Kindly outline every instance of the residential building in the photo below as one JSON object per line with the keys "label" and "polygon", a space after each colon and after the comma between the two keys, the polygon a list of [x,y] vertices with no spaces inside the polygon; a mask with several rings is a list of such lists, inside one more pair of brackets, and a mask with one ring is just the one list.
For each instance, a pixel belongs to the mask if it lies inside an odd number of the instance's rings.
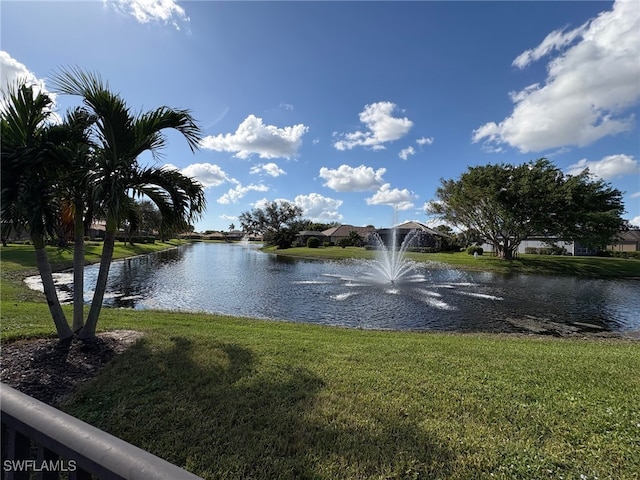
{"label": "residential building", "polygon": [[411,248],[426,248],[436,250],[440,250],[442,245],[442,241],[445,235],[437,231],[418,221],[407,221],[392,228],[380,229],[376,231],[384,244],[388,246],[393,244],[395,235],[395,241],[397,246],[401,246],[407,236],[413,232],[414,237],[412,241]]}
{"label": "residential building", "polygon": [[628,230],[620,233],[612,242],[609,246],[608,244],[606,250],[625,252],[640,251],[640,230]]}
{"label": "residential building", "polygon": [[364,239],[362,240],[366,240],[369,234],[376,231],[375,227],[370,226],[364,227],[358,227],[351,225],[341,225],[337,227],[333,227],[322,232],[325,236],[325,240],[334,244],[338,244],[339,240],[343,238],[349,238],[350,232],[354,231]]}

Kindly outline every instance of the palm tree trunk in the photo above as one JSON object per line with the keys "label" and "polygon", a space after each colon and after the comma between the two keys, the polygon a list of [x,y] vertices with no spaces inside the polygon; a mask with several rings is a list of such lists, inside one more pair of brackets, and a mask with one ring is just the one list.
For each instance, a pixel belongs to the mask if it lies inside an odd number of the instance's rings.
{"label": "palm tree trunk", "polygon": [[95,337],[96,328],[106,290],[109,271],[114,250],[116,229],[117,225],[115,221],[107,220],[104,242],[96,285],[87,320],[79,336],[82,339],[90,339]]}
{"label": "palm tree trunk", "polygon": [[83,207],[82,201],[75,201],[74,234],[74,248],[73,271],[73,322],[72,331],[77,332],[84,326],[84,236]]}
{"label": "palm tree trunk", "polygon": [[73,332],[70,328],[59,301],[53,279],[51,266],[46,253],[44,240],[41,235],[32,235],[31,238],[35,248],[36,262],[42,281],[45,297],[60,340],[65,340],[73,337]]}

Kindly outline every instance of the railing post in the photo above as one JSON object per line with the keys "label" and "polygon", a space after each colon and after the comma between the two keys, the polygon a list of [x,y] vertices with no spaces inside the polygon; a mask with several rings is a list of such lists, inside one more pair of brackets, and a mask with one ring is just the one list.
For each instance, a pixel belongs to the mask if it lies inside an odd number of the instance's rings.
{"label": "railing post", "polygon": [[[37,458],[37,465],[41,465],[45,462],[61,460],[59,456],[54,452],[46,448],[42,445],[38,445]],[[36,480],[59,480],[59,475],[57,471],[49,471],[44,469],[40,469],[36,475]]]}
{"label": "railing post", "polygon": [[[31,443],[29,438],[12,427],[7,427],[8,441],[8,458],[17,462],[22,460],[25,461],[30,458],[30,453]],[[26,469],[15,468],[19,464],[13,463],[12,468],[6,471],[5,480],[29,480],[29,473]]]}
{"label": "railing post", "polygon": [[76,470],[69,472],[68,476],[68,480],[92,480],[92,478],[91,474],[84,470],[80,468],[77,468]]}

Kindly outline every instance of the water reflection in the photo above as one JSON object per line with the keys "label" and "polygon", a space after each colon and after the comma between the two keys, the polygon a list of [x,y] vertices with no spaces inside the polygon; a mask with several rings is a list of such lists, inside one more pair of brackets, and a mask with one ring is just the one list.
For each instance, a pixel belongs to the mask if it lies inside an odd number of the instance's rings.
{"label": "water reflection", "polygon": [[[113,262],[105,304],[116,307],[196,311],[362,328],[388,329],[529,332],[560,334],[584,331],[636,332],[640,330],[638,280],[598,280],[569,277],[546,277],[515,275],[506,277],[484,272],[465,272],[436,265],[421,266],[400,282],[393,284],[382,284],[372,277],[366,265],[356,261],[315,261],[276,257],[242,245],[196,243],[174,250]],[[86,268],[85,286],[94,286],[98,269],[96,265]],[[86,291],[85,300],[90,301],[93,291]]]}

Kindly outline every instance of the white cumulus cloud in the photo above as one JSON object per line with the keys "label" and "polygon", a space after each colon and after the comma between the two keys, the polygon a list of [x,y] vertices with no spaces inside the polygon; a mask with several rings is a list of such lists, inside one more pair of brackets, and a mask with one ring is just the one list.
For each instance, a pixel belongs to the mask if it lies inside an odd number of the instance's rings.
{"label": "white cumulus cloud", "polygon": [[285,175],[287,173],[276,164],[271,162],[266,164],[260,164],[253,166],[250,170],[250,174],[265,174],[273,177],[277,177],[281,175]]}
{"label": "white cumulus cloud", "polygon": [[640,227],[640,216],[637,216],[629,220],[630,225],[637,227]]}
{"label": "white cumulus cloud", "polygon": [[576,163],[571,165],[566,169],[566,173],[570,175],[577,175],[587,168],[592,175],[606,180],[625,175],[640,175],[640,165],[631,155],[619,154],[604,157],[600,160],[594,161],[589,161],[586,159],[582,159]]}
{"label": "white cumulus cloud", "polygon": [[216,151],[233,152],[235,157],[243,159],[249,158],[253,154],[258,154],[260,158],[288,158],[295,157],[302,143],[302,137],[308,131],[308,127],[302,124],[280,128],[272,125],[265,125],[262,119],[250,114],[238,127],[235,133],[229,133],[224,135],[210,136],[205,137],[200,144],[202,148]]}
{"label": "white cumulus cloud", "polygon": [[434,138],[432,137],[424,137],[424,136],[416,140],[416,142],[419,146],[430,145],[434,143]]}
{"label": "white cumulus cloud", "polygon": [[399,157],[404,160],[407,160],[408,158],[416,153],[415,149],[411,146],[408,147],[403,149],[399,152]]}
{"label": "white cumulus cloud", "polygon": [[41,90],[45,90],[44,80],[40,79],[23,64],[14,58],[6,51],[0,51],[0,89],[5,90],[9,87],[14,87],[18,81],[24,81],[39,88]]}
{"label": "white cumulus cloud", "polygon": [[317,193],[311,193],[307,195],[300,195],[296,196],[293,203],[302,208],[303,212],[302,216],[315,222],[330,223],[328,222],[341,221],[344,216],[338,212],[338,208],[344,203],[340,200],[325,197]]}
{"label": "white cumulus cloud", "polygon": [[185,11],[176,1],[172,0],[103,0],[104,3],[110,5],[118,11],[127,15],[131,15],[140,23],[144,24],[152,22],[156,22],[172,26],[178,30],[188,26],[190,20]]}
{"label": "white cumulus cloud", "polygon": [[383,182],[382,177],[386,171],[385,167],[377,170],[361,165],[355,168],[344,164],[337,169],[331,169],[324,167],[321,168],[319,173],[320,177],[326,180],[325,186],[339,192],[354,192],[372,190],[377,190]]}
{"label": "white cumulus cloud", "polygon": [[521,54],[513,61],[512,65],[522,69],[531,63],[556,50],[560,50],[574,42],[576,38],[580,37],[587,29],[588,23],[586,23],[577,28],[565,33],[566,27],[552,32],[546,36],[544,40],[536,48],[527,50]]}
{"label": "white cumulus cloud", "polygon": [[[47,91],[45,81],[39,78],[23,64],[11,56],[8,52],[0,50],[0,92],[2,92],[2,96],[10,90],[15,88],[18,84],[24,82],[28,85],[32,86],[36,93],[41,92],[47,94],[53,102],[52,109],[55,109],[55,105],[57,94]],[[63,120],[58,113],[52,112],[51,123],[59,123]]]}
{"label": "white cumulus cloud", "polygon": [[489,121],[472,132],[473,143],[483,142],[490,151],[501,151],[495,145],[510,145],[523,153],[567,146],[586,146],[601,138],[629,130],[635,123],[635,117],[629,111],[640,100],[640,61],[640,11],[636,1],[617,0],[610,11],[606,11],[578,28],[567,32],[560,30],[549,34],[539,46],[523,53],[514,60],[514,65],[522,68],[546,55],[551,57],[547,67],[547,76],[543,84],[536,83],[510,95],[514,105],[512,113],[499,123]]}
{"label": "white cumulus cloud", "polygon": [[413,122],[406,117],[402,118],[393,117],[392,115],[397,106],[391,102],[378,102],[365,106],[363,111],[359,115],[360,121],[368,128],[364,131],[359,131],[337,135],[342,138],[334,143],[335,148],[342,151],[352,149],[358,146],[370,147],[374,150],[384,149],[384,143],[396,140],[407,134],[413,125]]}
{"label": "white cumulus cloud", "polygon": [[165,164],[163,168],[168,168],[177,170],[184,175],[193,178],[202,184],[205,188],[218,186],[226,182],[231,181],[227,175],[218,165],[207,163],[195,163],[181,169],[171,164]]}
{"label": "white cumulus cloud", "polygon": [[365,200],[368,205],[391,205],[399,211],[410,209],[414,207],[413,201],[417,199],[417,195],[407,189],[403,189],[401,190],[396,188],[392,189],[389,183],[386,183],[373,195]]}
{"label": "white cumulus cloud", "polygon": [[246,186],[239,184],[233,188],[228,190],[228,192],[221,196],[217,201],[218,203],[228,205],[226,204],[236,203],[248,193],[251,191],[255,191],[264,192],[269,191],[269,187],[265,185],[261,184],[250,184]]}

